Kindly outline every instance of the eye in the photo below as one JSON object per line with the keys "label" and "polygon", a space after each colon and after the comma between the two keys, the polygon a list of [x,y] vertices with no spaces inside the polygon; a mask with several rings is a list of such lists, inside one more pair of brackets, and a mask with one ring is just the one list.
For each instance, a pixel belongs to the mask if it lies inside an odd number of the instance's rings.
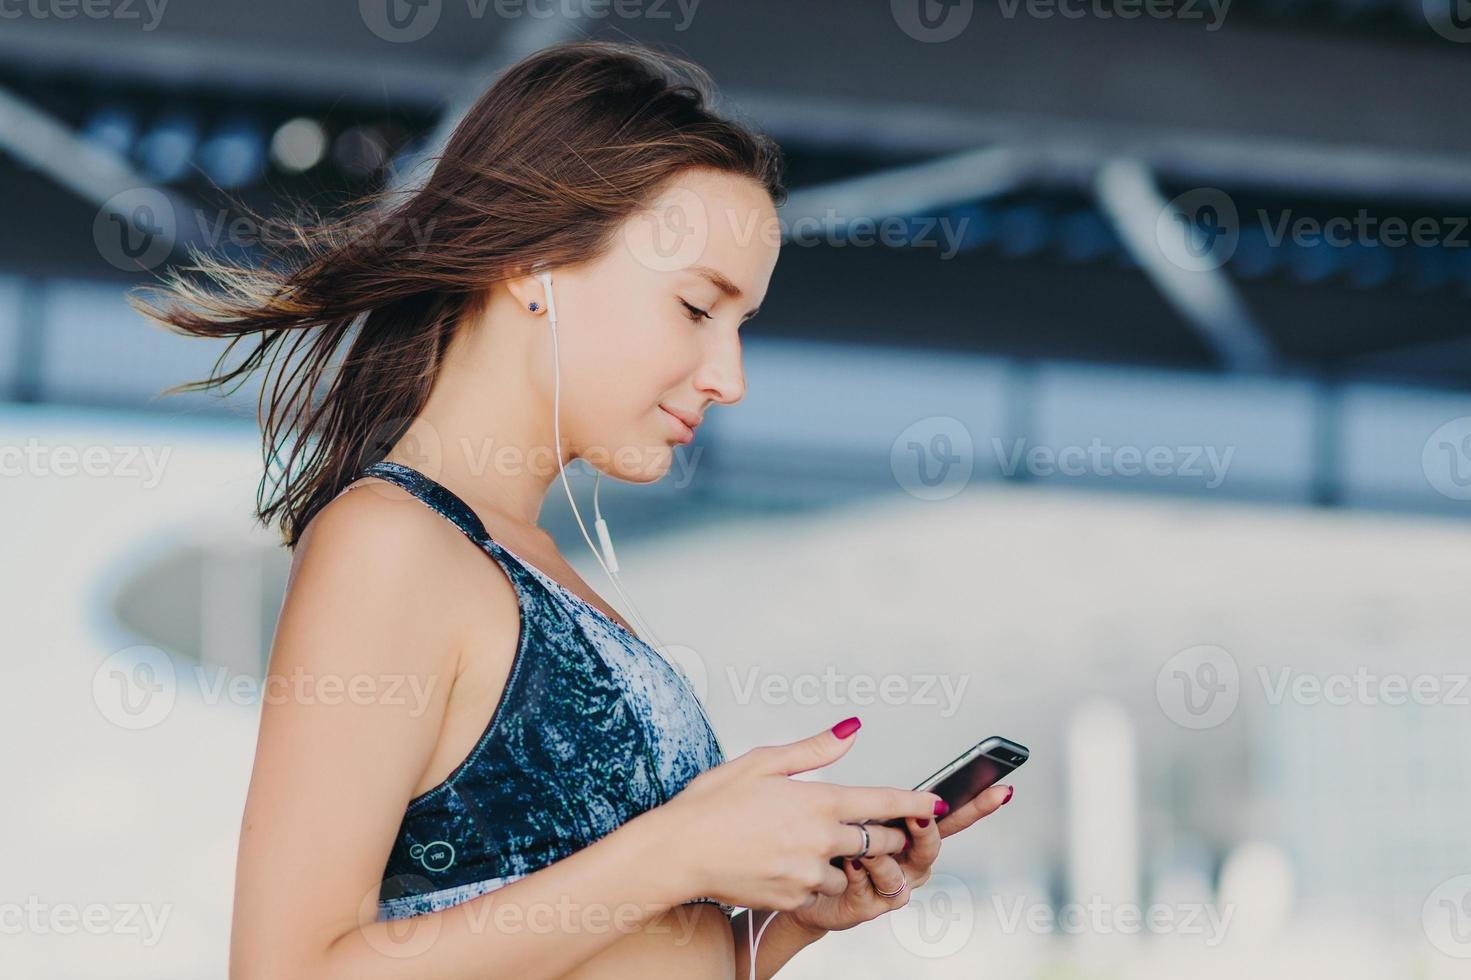
{"label": "eye", "polygon": [[680,302],[688,312],[687,317],[693,322],[697,322],[703,318],[711,318],[708,312],[698,308],[681,299]]}

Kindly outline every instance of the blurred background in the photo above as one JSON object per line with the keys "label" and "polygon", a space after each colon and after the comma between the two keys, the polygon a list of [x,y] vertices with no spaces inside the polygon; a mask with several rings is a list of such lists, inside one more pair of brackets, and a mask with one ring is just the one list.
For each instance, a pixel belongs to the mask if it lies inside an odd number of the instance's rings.
{"label": "blurred background", "polygon": [[[195,247],[249,256],[272,230],[235,211],[225,193],[265,212],[302,199],[323,207],[384,184],[403,186],[501,68],[544,45],[580,36],[635,39],[694,58],[713,73],[726,105],[783,144],[793,193],[781,215],[786,242],[760,317],[745,329],[747,398],[714,414],[659,485],[604,484],[599,498],[619,543],[624,582],[704,696],[729,756],[861,715],[859,744],[822,779],[909,787],[984,736],[1000,733],[1032,747],[1008,807],[947,844],[934,878],[903,910],[804,950],[782,976],[1089,977],[1471,977],[1471,664],[1465,641],[1471,562],[1471,133],[1463,121],[1471,68],[1471,18],[1456,0],[902,0],[883,2],[496,3],[456,0],[230,4],[209,0],[28,0],[0,8],[0,500],[8,517],[2,599],[8,609],[2,970],[9,977],[224,977],[237,838],[261,701],[259,688],[290,555],[249,517],[263,475],[254,383],[228,395],[158,393],[207,374],[223,349],[147,325],[122,298]],[[555,487],[543,518],[587,583],[612,596]],[[573,489],[590,496],[590,471],[578,463]]]}

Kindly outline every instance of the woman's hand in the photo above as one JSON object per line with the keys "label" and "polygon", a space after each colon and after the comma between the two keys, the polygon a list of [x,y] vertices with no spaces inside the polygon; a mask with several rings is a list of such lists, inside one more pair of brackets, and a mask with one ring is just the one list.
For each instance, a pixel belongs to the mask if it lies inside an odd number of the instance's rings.
{"label": "woman's hand", "polygon": [[[858,722],[855,717],[806,739],[782,745],[761,746],[698,775],[668,802],[644,815],[656,819],[662,839],[668,840],[670,865],[686,871],[685,889],[691,897],[708,896],[735,906],[793,911],[823,895],[838,896],[850,890],[849,875],[828,863],[832,857],[858,852],[864,835],[855,824],[903,817],[933,817],[940,798],[932,793],[884,787],[854,787],[788,778],[793,774],[814,770],[837,761],[852,747]],[[870,855],[895,854],[907,845],[904,831],[875,824],[868,827]]]}
{"label": "woman's hand", "polygon": [[[941,839],[963,830],[996,810],[1012,796],[1012,786],[998,785],[989,788],[955,811],[937,820],[909,817],[906,822],[911,843],[896,855],[872,854],[856,862],[844,859],[844,870],[849,885],[840,895],[822,894],[811,904],[788,913],[795,923],[815,932],[844,930],[906,905],[913,890],[926,883],[939,852]],[[894,893],[891,897],[880,896],[879,891]]]}

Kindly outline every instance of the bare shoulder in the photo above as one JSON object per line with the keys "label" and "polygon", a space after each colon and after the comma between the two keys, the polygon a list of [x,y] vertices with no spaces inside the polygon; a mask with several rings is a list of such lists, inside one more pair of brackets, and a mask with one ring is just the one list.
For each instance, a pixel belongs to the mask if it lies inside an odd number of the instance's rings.
{"label": "bare shoulder", "polygon": [[[242,825],[232,932],[232,975],[288,976],[356,927],[362,907],[379,893],[384,864],[406,806],[433,760],[459,684],[466,583],[454,581],[477,551],[455,526],[407,493],[389,485],[368,490],[366,483],[328,503],[311,521],[299,541],[272,643],[255,757]],[[282,881],[292,882],[292,902],[281,902]]]}
{"label": "bare shoulder", "polygon": [[307,610],[332,611],[324,618],[339,622],[344,619],[413,629],[425,642],[418,647],[443,650],[456,647],[466,625],[457,618],[465,569],[475,550],[456,527],[404,489],[381,480],[366,479],[335,498],[313,516],[294,551],[282,609],[282,621]]}

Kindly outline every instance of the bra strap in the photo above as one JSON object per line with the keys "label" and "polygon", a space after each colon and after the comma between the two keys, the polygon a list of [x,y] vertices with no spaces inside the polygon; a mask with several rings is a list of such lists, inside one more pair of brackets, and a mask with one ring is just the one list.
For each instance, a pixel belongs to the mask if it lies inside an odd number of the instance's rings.
{"label": "bra strap", "polygon": [[447,488],[415,469],[392,461],[382,460],[366,467],[360,472],[358,478],[371,476],[387,480],[414,495],[459,527],[464,533],[478,544],[490,544],[499,552],[503,550],[490,536],[479,517],[464,501]]}

